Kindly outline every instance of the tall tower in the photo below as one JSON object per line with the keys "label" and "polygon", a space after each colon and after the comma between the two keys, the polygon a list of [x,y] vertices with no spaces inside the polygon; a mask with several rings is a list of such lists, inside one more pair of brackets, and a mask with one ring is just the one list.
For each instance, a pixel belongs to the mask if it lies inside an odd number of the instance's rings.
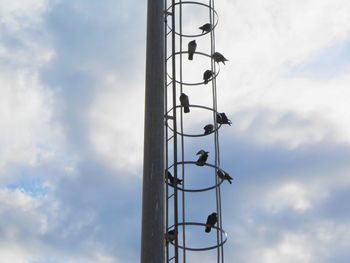
{"label": "tall tower", "polygon": [[220,63],[225,64],[226,59],[216,51],[215,30],[218,24],[218,15],[215,9],[214,0],[191,1],[173,0],[149,0],[148,7],[146,82],[146,102],[144,166],[142,244],[141,263],[173,262],[177,263],[196,262],[204,258],[211,262],[224,263],[224,244],[228,238],[223,228],[221,198],[221,184],[232,179],[220,165],[219,129],[226,124],[231,124],[224,113],[218,111],[217,98],[217,80],[220,70]]}

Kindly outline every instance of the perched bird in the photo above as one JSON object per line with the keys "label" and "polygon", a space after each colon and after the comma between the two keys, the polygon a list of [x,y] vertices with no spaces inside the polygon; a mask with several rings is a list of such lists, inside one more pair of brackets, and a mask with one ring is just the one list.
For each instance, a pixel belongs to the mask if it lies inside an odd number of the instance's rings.
{"label": "perched bird", "polygon": [[208,154],[209,152],[202,150],[201,150],[196,154],[199,155],[200,155],[197,161],[196,160],[196,165],[200,166],[204,166],[204,165],[206,162],[208,158]]}
{"label": "perched bird", "polygon": [[204,84],[207,84],[209,80],[213,75],[213,71],[209,70],[206,70],[203,75]]}
{"label": "perched bird", "polygon": [[181,93],[180,98],[179,96],[180,102],[182,107],[184,107],[184,113],[186,113],[190,112],[189,105],[189,100],[188,96],[184,93]]}
{"label": "perched bird", "polygon": [[191,41],[188,44],[188,54],[189,52],[188,58],[189,60],[193,60],[193,56],[196,50],[197,46],[197,44],[195,40]]}
{"label": "perched bird", "polygon": [[172,175],[168,170],[167,172],[167,178],[169,181],[170,185],[175,186],[175,184],[180,185],[182,185],[182,181],[184,181],[178,178],[177,179],[174,177]]}
{"label": "perched bird", "polygon": [[212,124],[207,124],[204,128],[205,132],[204,133],[205,135],[209,134],[213,131],[214,127]]}
{"label": "perched bird", "polygon": [[198,28],[202,30],[202,33],[206,32],[210,32],[212,28],[212,25],[209,23],[207,23],[202,26]]}
{"label": "perched bird", "polygon": [[232,183],[232,181],[230,181],[234,179],[229,175],[229,174],[224,171],[220,169],[217,172],[218,177],[222,179],[223,180],[227,180],[231,185]]}
{"label": "perched bird", "polygon": [[225,65],[225,61],[229,61],[221,54],[222,53],[216,52],[212,54],[212,59],[213,57],[214,61],[218,63],[221,62]]}
{"label": "perched bird", "polygon": [[217,213],[214,212],[207,217],[205,232],[208,233],[210,232],[212,227],[217,223]]}
{"label": "perched bird", "polygon": [[175,240],[177,235],[176,234],[175,230],[172,230],[168,231],[166,234],[165,232],[165,237],[166,243],[168,246],[168,243],[173,241]]}
{"label": "perched bird", "polygon": [[231,125],[232,124],[231,120],[228,119],[225,113],[217,113],[217,123],[220,124],[227,124]]}

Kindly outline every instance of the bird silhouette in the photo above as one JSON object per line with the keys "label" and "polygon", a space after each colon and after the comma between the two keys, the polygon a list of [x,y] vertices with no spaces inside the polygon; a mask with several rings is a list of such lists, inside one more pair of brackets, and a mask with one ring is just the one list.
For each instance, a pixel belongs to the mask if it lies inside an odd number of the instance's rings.
{"label": "bird silhouette", "polygon": [[208,233],[210,232],[212,227],[217,223],[217,213],[214,212],[207,217],[205,232]]}
{"label": "bird silhouette", "polygon": [[174,241],[176,239],[177,235],[175,231],[176,230],[172,230],[168,231],[166,234],[165,232],[165,237],[166,243],[168,246],[168,243]]}
{"label": "bird silhouette", "polygon": [[198,28],[202,30],[202,33],[206,32],[210,32],[212,28],[212,25],[209,23],[207,23]]}
{"label": "bird silhouette", "polygon": [[230,181],[234,179],[229,175],[229,174],[224,171],[220,169],[217,172],[218,177],[222,179],[223,180],[227,180],[231,185],[232,183],[232,181]]}
{"label": "bird silhouette", "polygon": [[230,125],[232,124],[231,119],[230,121],[224,112],[222,113],[217,113],[217,123],[220,124],[226,124]]}
{"label": "bird silhouette", "polygon": [[177,179],[174,177],[172,175],[168,170],[167,172],[167,178],[169,181],[169,183],[170,185],[175,187],[175,184],[180,185],[182,185],[182,181],[184,181],[178,178]]}
{"label": "bird silhouette", "polygon": [[221,62],[225,65],[225,61],[229,61],[221,54],[222,53],[216,52],[212,54],[212,59],[213,57],[214,61],[218,63]]}
{"label": "bird silhouette", "polygon": [[193,60],[193,56],[196,50],[197,46],[197,44],[195,40],[191,41],[188,44],[188,55],[189,53],[188,58],[189,60]]}
{"label": "bird silhouette", "polygon": [[184,93],[181,93],[180,98],[179,96],[180,102],[182,107],[184,107],[184,113],[186,113],[190,112],[189,105],[189,100],[188,96]]}
{"label": "bird silhouette", "polygon": [[205,135],[209,134],[213,131],[214,127],[212,124],[207,124],[204,128],[205,131],[204,132]]}
{"label": "bird silhouette", "polygon": [[206,162],[208,158],[208,154],[209,152],[202,150],[201,150],[196,154],[199,155],[200,155],[197,161],[196,160],[196,165],[200,166],[204,166],[204,165]]}
{"label": "bird silhouette", "polygon": [[209,70],[206,70],[203,75],[204,84],[207,84],[209,80],[213,75],[213,71]]}

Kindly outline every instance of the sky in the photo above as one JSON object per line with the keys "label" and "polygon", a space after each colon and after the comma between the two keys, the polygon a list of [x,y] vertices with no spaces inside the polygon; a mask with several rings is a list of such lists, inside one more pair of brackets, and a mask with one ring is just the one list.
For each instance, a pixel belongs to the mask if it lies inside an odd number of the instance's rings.
{"label": "sky", "polygon": [[[139,262],[140,246],[144,103],[146,16],[146,1],[127,0],[0,0],[0,263],[134,263]],[[232,126],[220,129],[221,164],[234,178],[233,185],[223,184],[223,225],[229,237],[225,247],[226,262],[249,263],[346,263],[350,257],[350,211],[347,202],[350,197],[350,110],[348,105],[350,77],[350,2],[346,0],[218,0],[214,2],[220,20],[216,28],[216,49],[230,59],[225,66],[221,66],[217,81],[218,105],[232,120]],[[190,13],[186,28],[197,28],[203,21],[203,10]],[[201,101],[207,93],[199,89],[188,91],[191,101]],[[187,145],[186,154],[191,161],[201,144],[195,142]],[[195,254],[195,261],[213,262],[207,254]],[[204,50],[205,40],[198,40],[198,49]],[[203,205],[197,201],[198,211]]]}

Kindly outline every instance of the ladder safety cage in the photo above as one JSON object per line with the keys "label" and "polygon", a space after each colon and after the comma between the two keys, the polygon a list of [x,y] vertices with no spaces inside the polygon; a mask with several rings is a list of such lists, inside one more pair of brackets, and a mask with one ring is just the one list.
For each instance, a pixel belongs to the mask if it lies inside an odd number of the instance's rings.
{"label": "ladder safety cage", "polygon": [[[164,0],[165,5],[164,16],[165,42],[165,113],[164,111],[166,166],[164,178],[166,186],[166,228],[165,232],[166,262],[182,263],[191,262],[192,254],[197,252],[210,253],[210,257],[215,259],[217,263],[224,263],[224,245],[227,240],[227,235],[223,228],[222,219],[221,192],[221,186],[226,180],[231,184],[232,178],[220,165],[219,131],[224,124],[231,124],[224,113],[220,113],[217,108],[217,78],[220,72],[220,62],[224,65],[227,60],[222,54],[216,51],[215,44],[215,32],[219,19],[218,14],[215,10],[214,0],[198,1]],[[203,128],[202,132],[188,132],[184,130],[186,126],[196,123],[196,121],[185,122],[185,117],[191,116],[196,111],[202,111],[209,113],[210,121]],[[190,185],[193,181],[191,172],[198,169],[209,175],[210,185]],[[186,95],[191,93],[191,89],[200,92],[206,90],[211,97],[204,99],[211,104],[194,103],[202,100]],[[210,204],[192,208],[189,202],[193,195],[203,195],[202,200],[212,199]],[[199,74],[193,74],[196,61],[208,61],[205,70]],[[191,140],[200,140],[199,145],[204,141],[203,148],[193,153],[193,148],[188,145]],[[211,243],[199,241],[195,244],[191,243],[196,237],[200,230],[201,236],[197,239],[210,239]],[[198,25],[194,22],[199,14],[205,14],[204,23]],[[196,75],[194,80],[187,80],[188,75]],[[214,150],[209,152],[203,149],[207,147]],[[196,215],[190,215],[192,211],[199,211]],[[202,10],[197,13],[196,9]]]}

